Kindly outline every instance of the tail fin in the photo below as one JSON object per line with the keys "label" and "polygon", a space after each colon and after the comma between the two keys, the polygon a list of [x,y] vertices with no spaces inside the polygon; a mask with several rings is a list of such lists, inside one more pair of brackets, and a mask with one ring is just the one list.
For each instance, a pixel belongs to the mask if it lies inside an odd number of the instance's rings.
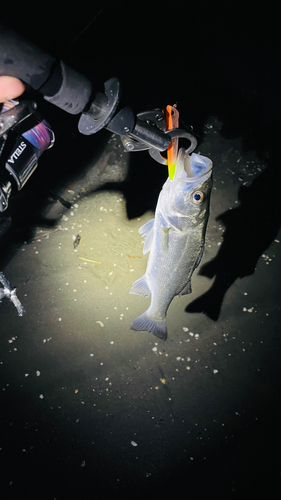
{"label": "tail fin", "polygon": [[145,313],[144,313],[134,320],[130,327],[132,330],[139,331],[148,331],[152,333],[159,338],[163,340],[167,340],[167,329],[165,321],[157,320],[150,318],[146,311]]}

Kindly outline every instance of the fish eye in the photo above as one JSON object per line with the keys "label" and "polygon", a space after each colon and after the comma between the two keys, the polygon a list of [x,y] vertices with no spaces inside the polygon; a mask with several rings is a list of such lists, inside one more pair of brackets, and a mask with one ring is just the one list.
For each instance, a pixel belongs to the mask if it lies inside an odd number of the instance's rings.
{"label": "fish eye", "polygon": [[203,202],[204,198],[204,193],[200,191],[196,191],[191,195],[191,199],[194,203],[199,204]]}

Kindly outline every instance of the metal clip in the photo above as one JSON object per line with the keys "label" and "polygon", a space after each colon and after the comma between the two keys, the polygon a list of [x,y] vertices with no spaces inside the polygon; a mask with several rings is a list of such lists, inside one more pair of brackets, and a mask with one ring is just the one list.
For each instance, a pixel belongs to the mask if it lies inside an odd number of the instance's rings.
{"label": "metal clip", "polygon": [[159,109],[152,110],[138,113],[135,121],[134,128],[125,135],[121,136],[121,140],[126,150],[131,152],[149,150],[150,148],[154,148],[159,151],[165,151],[168,147],[170,143],[169,139],[165,134],[165,114]]}
{"label": "metal clip", "polygon": [[[178,128],[164,132],[172,139],[170,140],[177,138],[187,138],[190,142],[191,143],[188,149],[186,150],[186,154],[189,154],[194,151],[197,145],[197,141],[195,137],[184,130],[179,128]],[[163,157],[159,151],[156,149],[152,148],[148,151],[150,155],[155,161],[156,161],[161,164],[166,165],[168,164],[167,158]]]}

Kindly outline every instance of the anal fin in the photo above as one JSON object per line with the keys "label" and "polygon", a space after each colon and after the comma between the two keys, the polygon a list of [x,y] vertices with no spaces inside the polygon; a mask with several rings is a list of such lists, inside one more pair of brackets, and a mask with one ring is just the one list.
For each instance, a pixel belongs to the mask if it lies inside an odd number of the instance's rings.
{"label": "anal fin", "polygon": [[133,294],[141,295],[145,297],[149,297],[150,293],[151,293],[148,285],[146,279],[145,275],[144,275],[133,283],[130,293]]}

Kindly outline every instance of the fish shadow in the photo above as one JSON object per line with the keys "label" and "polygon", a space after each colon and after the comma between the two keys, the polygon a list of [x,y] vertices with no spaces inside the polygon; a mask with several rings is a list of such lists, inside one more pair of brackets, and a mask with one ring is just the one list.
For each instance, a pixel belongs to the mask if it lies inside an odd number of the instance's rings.
{"label": "fish shadow", "polygon": [[[97,162],[102,154],[110,136],[109,131],[101,131],[99,135],[84,136],[77,131],[77,117],[69,115],[58,108],[52,106],[32,91],[27,93],[27,98],[34,98],[42,115],[51,125],[55,133],[56,139],[54,147],[44,153],[39,159],[38,166],[22,190],[18,191],[15,185],[13,187],[7,210],[0,217],[0,270],[5,268],[23,243],[33,241],[38,228],[52,230],[56,228],[61,219],[61,215],[51,218],[45,216],[46,208],[50,208],[52,204],[58,204],[64,208],[65,212],[70,211],[73,204],[58,195],[61,190],[65,191],[69,183],[86,173],[93,162]],[[8,230],[3,231],[1,229],[7,221]],[[0,171],[5,168],[0,161]]]}
{"label": "fish shadow", "polygon": [[228,210],[217,217],[216,220],[222,223],[225,227],[222,244],[215,258],[203,265],[199,271],[199,275],[214,279],[211,289],[187,305],[185,311],[191,313],[203,312],[214,321],[218,320],[225,294],[235,281],[254,274],[259,258],[276,237],[281,224],[281,214],[279,198],[274,188],[280,184],[280,177],[279,166],[277,157],[272,157],[266,169],[255,179],[250,187],[240,186],[238,193],[240,204],[237,208]]}
{"label": "fish shadow", "polygon": [[129,166],[124,180],[118,181],[111,181],[103,183],[98,187],[88,191],[87,195],[94,194],[105,191],[122,193],[126,202],[126,217],[130,220],[140,217],[147,212],[155,212],[156,207],[159,195],[163,185],[167,178],[167,167],[155,162],[149,155],[147,151],[130,154]]}
{"label": "fish shadow", "polygon": [[[225,295],[234,282],[254,273],[259,259],[276,237],[281,224],[281,212],[278,192],[281,178],[280,171],[280,138],[281,122],[280,89],[279,85],[281,73],[274,63],[275,57],[275,49],[262,51],[251,48],[229,47],[222,47],[210,47],[209,56],[210,65],[206,64],[208,58],[202,59],[202,66],[212,72],[214,78],[206,92],[202,94],[205,100],[203,107],[209,116],[215,116],[223,123],[219,134],[226,140],[241,138],[241,147],[243,151],[254,151],[258,159],[266,165],[265,170],[256,177],[250,186],[241,185],[237,194],[240,204],[234,209],[226,210],[215,219],[224,225],[223,241],[215,258],[200,267],[199,275],[213,279],[212,285],[207,291],[187,305],[185,311],[189,313],[204,313],[214,321],[218,320]],[[204,115],[199,115],[199,122],[204,123]],[[198,93],[203,91],[199,84]]]}

